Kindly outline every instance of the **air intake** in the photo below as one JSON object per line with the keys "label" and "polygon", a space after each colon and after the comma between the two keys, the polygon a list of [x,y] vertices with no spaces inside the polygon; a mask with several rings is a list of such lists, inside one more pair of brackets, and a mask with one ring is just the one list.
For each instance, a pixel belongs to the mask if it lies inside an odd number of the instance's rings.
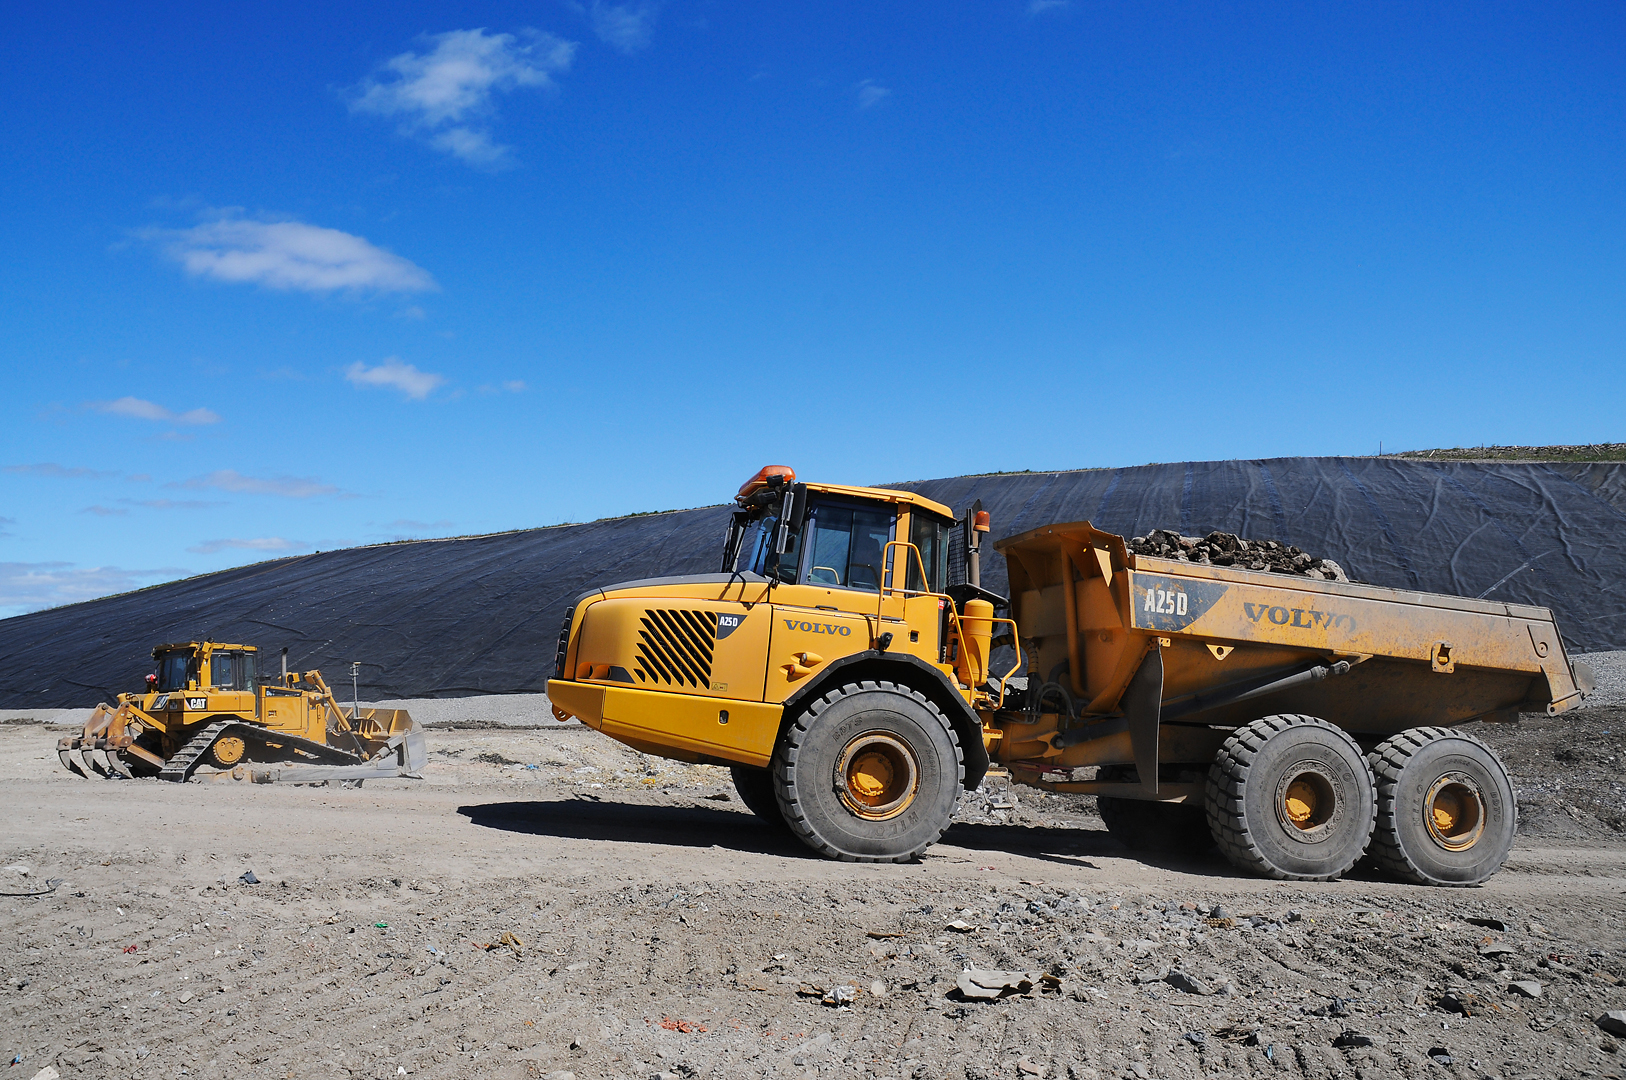
{"label": "air intake", "polygon": [[562,680],[570,677],[565,669],[565,663],[568,649],[570,633],[575,613],[575,604],[566,614],[558,640],[556,652],[556,661],[554,678]]}
{"label": "air intake", "polygon": [[711,684],[711,665],[716,636],[717,616],[716,612],[667,609],[647,609],[642,617],[634,673],[641,682],[709,689]]}

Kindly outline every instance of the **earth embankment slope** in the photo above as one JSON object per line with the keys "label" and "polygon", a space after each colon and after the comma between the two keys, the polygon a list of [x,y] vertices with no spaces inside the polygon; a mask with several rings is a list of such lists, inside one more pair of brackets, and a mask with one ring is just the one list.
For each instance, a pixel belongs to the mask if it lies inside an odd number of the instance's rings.
{"label": "earth embankment slope", "polygon": [[[361,695],[373,699],[540,692],[550,676],[559,624],[580,592],[620,580],[715,570],[728,508],[721,506],[476,537],[356,548],[278,560],[0,621],[0,708],[82,707],[139,685],[156,642],[208,638],[261,645],[271,664],[286,645],[292,666],[338,675],[362,660]],[[1264,460],[1172,463],[1116,469],[970,476],[898,484],[961,510],[981,498],[1001,537],[1056,521],[1090,520],[1103,529],[1132,536],[1159,527],[1196,535],[1217,530],[1284,541],[1340,563],[1352,578],[1381,585],[1552,607],[1573,653],[1626,648],[1626,465],[1614,463],[1436,461],[1392,458],[1283,458]],[[985,585],[1004,588],[1004,561],[991,551],[984,563]]]}

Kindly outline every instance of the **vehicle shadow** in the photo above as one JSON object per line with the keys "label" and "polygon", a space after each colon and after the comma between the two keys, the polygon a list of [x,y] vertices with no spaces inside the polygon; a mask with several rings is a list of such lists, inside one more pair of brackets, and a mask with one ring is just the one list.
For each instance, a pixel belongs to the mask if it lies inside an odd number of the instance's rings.
{"label": "vehicle shadow", "polygon": [[[476,826],[521,834],[622,843],[641,843],[693,848],[719,847],[740,852],[813,859],[819,857],[781,828],[773,827],[750,814],[698,806],[669,806],[584,799],[512,801],[459,806],[457,812]],[[1228,877],[1243,877],[1214,850],[1183,855],[1129,851],[1103,830],[1020,825],[957,823],[950,827],[939,844],[976,852],[1007,854],[1081,869],[1101,869],[1091,858],[1130,858],[1148,865],[1177,872]]]}
{"label": "vehicle shadow", "polygon": [[457,811],[474,825],[513,833],[626,843],[644,843],[693,848],[720,847],[735,851],[803,858],[817,857],[781,827],[771,826],[751,814],[703,807],[666,806],[581,799],[514,801],[459,806]]}
{"label": "vehicle shadow", "polygon": [[1198,843],[1197,850],[1186,852],[1155,852],[1128,849],[1104,830],[1029,825],[956,823],[945,834],[941,842],[974,851],[1011,854],[1061,865],[1093,869],[1101,868],[1088,860],[1095,857],[1126,858],[1166,870],[1210,876],[1243,877],[1214,848]]}

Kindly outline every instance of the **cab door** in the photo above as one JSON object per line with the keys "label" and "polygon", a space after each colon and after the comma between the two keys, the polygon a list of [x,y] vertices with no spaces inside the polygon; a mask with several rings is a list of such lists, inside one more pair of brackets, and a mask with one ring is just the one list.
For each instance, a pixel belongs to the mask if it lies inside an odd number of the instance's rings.
{"label": "cab door", "polygon": [[232,712],[252,714],[254,710],[253,693],[243,691],[240,681],[242,677],[242,654],[220,650],[211,652],[208,666],[209,706],[213,712]]}
{"label": "cab door", "polygon": [[897,515],[892,505],[826,496],[812,496],[801,535],[782,559],[781,584],[772,591],[773,615],[764,701],[780,702],[796,691],[814,671],[830,660],[872,649],[878,635],[891,630],[895,639],[907,637],[903,596],[882,588],[897,550],[886,547],[896,534]]}

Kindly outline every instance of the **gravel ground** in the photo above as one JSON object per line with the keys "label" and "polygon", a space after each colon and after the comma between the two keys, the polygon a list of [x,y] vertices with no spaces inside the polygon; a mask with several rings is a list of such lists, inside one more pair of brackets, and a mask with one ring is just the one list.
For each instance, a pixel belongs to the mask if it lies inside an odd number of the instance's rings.
{"label": "gravel ground", "polygon": [[455,698],[398,700],[362,703],[366,706],[408,709],[419,724],[434,728],[527,727],[556,726],[546,694],[524,694],[520,695],[495,695]]}
{"label": "gravel ground", "polygon": [[[953,1080],[1205,1077],[1620,1077],[1626,1052],[1594,1020],[1626,1005],[1626,838],[1618,815],[1624,709],[1597,708],[1474,730],[1509,761],[1520,796],[1522,835],[1506,868],[1481,889],[1433,890],[1392,882],[1364,867],[1340,883],[1305,885],[1243,878],[1217,857],[1142,858],[1103,831],[1090,799],[991,786],[967,798],[946,838],[914,866],[857,866],[824,861],[742,809],[724,770],[645,757],[575,723],[536,725],[537,702],[464,699],[408,704],[433,721],[424,781],[370,781],[361,789],[77,780],[55,766],[53,732],[33,723],[0,726],[0,795],[11,809],[0,857],[0,1053],[23,1078],[50,1064],[65,1077],[385,1077],[520,1078],[949,1077]],[[1022,973],[1036,980],[1033,994],[967,1001],[958,986],[965,968]]]}
{"label": "gravel ground", "polygon": [[[13,808],[0,852],[0,1051],[28,1078],[48,1064],[67,1077],[593,1077],[1002,1078],[1618,1076],[1625,1053],[1593,1020],[1625,1005],[1626,845],[1613,833],[1556,843],[1527,831],[1505,870],[1479,890],[1430,890],[1396,883],[1362,870],[1341,883],[1302,885],[1240,877],[1218,858],[1137,859],[1103,832],[1087,798],[994,789],[969,799],[943,842],[914,866],[859,866],[823,861],[740,808],[723,770],[646,758],[574,723],[541,728],[432,729],[425,781],[368,782],[364,789],[76,780],[56,768],[48,734],[35,724],[0,727],[0,793]],[[964,968],[1030,973],[1033,994],[968,1001],[957,987]],[[1525,757],[1539,761],[1572,731],[1555,726]]]}
{"label": "gravel ground", "polygon": [[[247,1077],[658,1078],[732,1077],[1134,1080],[1169,1077],[1622,1077],[1626,1050],[1594,1021],[1626,1003],[1626,792],[1626,706],[1601,706],[1472,729],[1510,764],[1520,805],[1521,836],[1505,869],[1480,889],[1439,891],[1393,882],[1363,866],[1343,882],[1309,885],[1243,878],[1215,855],[1155,859],[1124,850],[1103,830],[1091,799],[989,785],[967,798],[944,840],[913,866],[859,866],[823,861],[741,807],[724,770],[645,757],[575,723],[557,724],[540,696],[401,702],[430,728],[425,780],[368,781],[361,789],[79,780],[59,770],[52,749],[58,731],[0,713],[0,794],[9,808],[0,854],[0,1051],[20,1078],[51,1065],[65,1078]],[[969,1001],[958,987],[965,968],[1019,973],[1034,981],[1032,994]],[[1591,657],[1606,701],[1626,690],[1622,653]]]}
{"label": "gravel ground", "polygon": [[1591,666],[1597,678],[1597,688],[1587,699],[1588,706],[1626,706],[1626,650],[1585,654],[1575,658]]}

